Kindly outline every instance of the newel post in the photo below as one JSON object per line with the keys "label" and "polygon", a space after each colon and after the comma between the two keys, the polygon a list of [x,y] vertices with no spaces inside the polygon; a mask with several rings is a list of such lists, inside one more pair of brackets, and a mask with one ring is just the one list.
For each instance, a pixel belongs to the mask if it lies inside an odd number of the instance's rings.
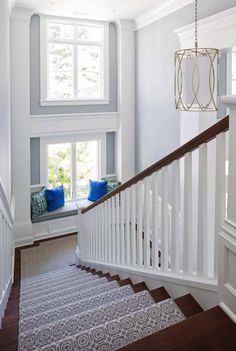
{"label": "newel post", "polygon": [[224,221],[219,237],[219,301],[222,308],[236,324],[236,245],[236,95],[231,96],[223,96],[222,99],[223,103],[230,109],[229,130],[229,163],[228,186],[228,206],[227,216]]}

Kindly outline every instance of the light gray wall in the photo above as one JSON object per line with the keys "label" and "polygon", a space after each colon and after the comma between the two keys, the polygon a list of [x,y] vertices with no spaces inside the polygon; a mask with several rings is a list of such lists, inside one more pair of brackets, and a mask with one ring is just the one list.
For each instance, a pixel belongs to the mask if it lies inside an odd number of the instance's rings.
{"label": "light gray wall", "polygon": [[[136,32],[136,171],[139,172],[160,159],[180,145],[180,114],[175,110],[174,103],[174,52],[179,49],[179,44],[178,37],[173,32],[175,29],[193,22],[194,18],[194,5],[192,4]],[[202,18],[232,7],[236,5],[235,0],[209,0],[199,2],[199,17]]]}
{"label": "light gray wall", "polygon": [[117,37],[116,28],[115,24],[110,23],[109,30],[109,34],[110,38],[109,42],[110,60],[110,104],[106,105],[75,106],[59,106],[41,107],[39,102],[40,100],[40,21],[39,16],[36,15],[31,18],[31,26],[30,31],[31,35],[30,40],[30,55],[31,63],[30,67],[31,81],[31,94],[30,98],[31,102],[31,115],[50,114],[62,114],[79,113],[102,112],[117,112]]}
{"label": "light gray wall", "polygon": [[31,171],[31,185],[35,185],[40,184],[40,138],[31,138],[30,141],[31,155],[30,153]]}
{"label": "light gray wall", "polygon": [[10,104],[10,18],[8,0],[1,0],[0,19],[0,41],[1,45],[0,62],[0,178],[3,184],[7,197],[10,202],[11,196],[11,127]]}
{"label": "light gray wall", "polygon": [[107,150],[107,174],[114,174],[115,172],[115,133],[113,132],[111,132],[106,134]]}
{"label": "light gray wall", "polygon": [[[40,138],[31,138],[30,140],[31,154],[31,185],[41,184],[40,183]],[[106,174],[114,174],[115,172],[115,133],[111,132],[110,132],[106,134],[107,152],[106,159],[107,163],[107,167]]]}

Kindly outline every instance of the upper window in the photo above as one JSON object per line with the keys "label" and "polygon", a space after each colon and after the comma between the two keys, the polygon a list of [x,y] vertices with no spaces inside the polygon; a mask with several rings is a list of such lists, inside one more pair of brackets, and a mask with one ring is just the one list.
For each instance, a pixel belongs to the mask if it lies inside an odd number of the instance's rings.
{"label": "upper window", "polygon": [[109,60],[108,45],[109,29],[107,23],[93,22],[77,22],[70,20],[60,20],[43,16],[41,19],[41,105],[63,105],[90,104],[109,103]]}

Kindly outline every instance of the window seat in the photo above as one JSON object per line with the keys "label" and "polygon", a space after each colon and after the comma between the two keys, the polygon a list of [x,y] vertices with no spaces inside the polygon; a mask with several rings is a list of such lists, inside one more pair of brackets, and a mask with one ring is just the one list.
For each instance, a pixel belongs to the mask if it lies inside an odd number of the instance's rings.
{"label": "window seat", "polygon": [[82,211],[82,210],[87,208],[88,207],[95,202],[90,201],[87,199],[79,199],[81,200],[77,200],[77,205],[79,210]]}
{"label": "window seat", "polygon": [[60,218],[78,215],[78,211],[79,209],[76,203],[72,202],[66,202],[64,206],[54,211],[50,212],[46,212],[36,218],[32,219],[32,223],[37,223],[51,220]]}

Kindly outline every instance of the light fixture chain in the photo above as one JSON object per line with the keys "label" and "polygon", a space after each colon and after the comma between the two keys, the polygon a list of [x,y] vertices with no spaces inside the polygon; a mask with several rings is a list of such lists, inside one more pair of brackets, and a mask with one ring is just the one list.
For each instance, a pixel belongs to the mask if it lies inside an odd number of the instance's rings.
{"label": "light fixture chain", "polygon": [[195,47],[197,51],[198,48],[198,0],[195,0]]}

